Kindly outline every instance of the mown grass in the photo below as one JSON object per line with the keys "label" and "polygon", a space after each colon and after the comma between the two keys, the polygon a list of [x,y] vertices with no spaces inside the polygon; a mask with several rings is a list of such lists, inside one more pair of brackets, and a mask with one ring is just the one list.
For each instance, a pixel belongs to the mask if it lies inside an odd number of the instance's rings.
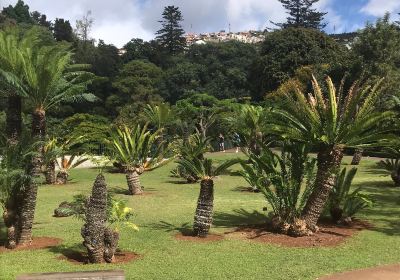
{"label": "mown grass", "polygon": [[[368,220],[376,225],[374,229],[361,232],[343,245],[333,248],[285,248],[280,246],[230,238],[211,243],[195,243],[188,241],[176,241],[173,236],[181,229],[191,226],[199,188],[197,184],[190,185],[180,184],[178,180],[169,176],[169,172],[173,167],[173,163],[140,177],[145,188],[150,195],[135,197],[124,195],[126,187],[125,178],[122,174],[106,174],[109,189],[118,196],[124,198],[135,211],[135,222],[140,228],[140,232],[130,232],[124,229],[121,233],[120,248],[140,254],[142,258],[131,263],[119,265],[89,265],[79,266],[57,259],[65,250],[81,248],[80,230],[82,222],[71,217],[59,219],[52,217],[53,211],[60,202],[71,199],[74,194],[89,193],[94,179],[97,173],[95,169],[79,169],[72,172],[72,182],[66,186],[41,186],[39,190],[36,218],[34,228],[34,236],[47,236],[63,238],[63,244],[55,248],[32,251],[9,252],[0,254],[0,279],[13,279],[21,273],[54,272],[88,270],[123,269],[128,279],[315,279],[322,275],[353,269],[400,262],[400,208],[399,204],[400,190],[393,188],[389,177],[374,169],[374,161],[364,159],[355,180],[355,186],[359,186],[375,200],[375,207],[359,214],[360,218]],[[240,225],[262,223],[265,217],[262,208],[266,206],[262,195],[238,191],[238,187],[247,185],[240,177],[226,175],[216,179],[215,198],[215,219],[212,232],[222,233]],[[212,155],[218,160],[236,156],[236,154]],[[4,237],[4,225],[0,223],[2,239]]]}

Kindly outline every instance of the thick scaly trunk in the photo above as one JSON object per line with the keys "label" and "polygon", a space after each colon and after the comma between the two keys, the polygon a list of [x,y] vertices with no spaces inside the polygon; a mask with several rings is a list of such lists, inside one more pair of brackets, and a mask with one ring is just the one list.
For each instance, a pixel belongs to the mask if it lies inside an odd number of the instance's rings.
{"label": "thick scaly trunk", "polygon": [[60,170],[57,174],[56,180],[56,184],[60,185],[64,185],[67,184],[68,180],[68,176],[69,176],[68,172],[65,170]]}
{"label": "thick scaly trunk", "polygon": [[129,192],[132,195],[139,195],[143,194],[143,191],[140,183],[138,171],[130,169],[128,170],[127,171],[126,176]]}
{"label": "thick scaly trunk", "polygon": [[343,149],[338,146],[327,146],[329,147],[324,147],[319,151],[317,159],[317,167],[318,167],[316,176],[314,189],[307,202],[303,212],[302,219],[306,222],[307,226],[311,231],[315,231],[317,229],[316,225],[319,218],[329,197],[331,191],[335,183],[336,172],[340,166],[343,156]]}
{"label": "thick scaly trunk", "polygon": [[361,161],[363,154],[363,149],[356,149],[354,153],[353,158],[351,164],[352,165],[359,165]]}
{"label": "thick scaly trunk", "polygon": [[[26,185],[22,194],[22,198],[20,210],[20,231],[18,241],[19,244],[23,245],[30,245],[32,241],[32,229],[36,205],[37,193],[38,187],[37,185],[38,177],[40,177],[42,164],[42,145],[38,145],[37,154],[33,155],[30,164],[28,168],[28,173],[31,177],[30,183]],[[35,140],[39,141],[43,141],[46,133],[46,124],[45,111],[41,110],[35,110],[32,116],[32,136]]]}
{"label": "thick scaly trunk", "polygon": [[22,121],[22,116],[21,112],[22,104],[21,97],[14,95],[10,95],[8,98],[8,106],[6,116],[6,129],[7,139],[10,145],[16,145],[18,144],[21,133]]}
{"label": "thick scaly trunk", "polygon": [[115,261],[115,257],[114,257],[116,250],[118,246],[119,237],[119,233],[109,228],[106,228],[104,234],[104,242],[105,246],[104,253],[104,260],[108,263],[112,263]]}
{"label": "thick scaly trunk", "polygon": [[212,223],[213,215],[214,186],[212,179],[201,180],[200,186],[201,186],[194,219],[194,224],[193,231],[194,229],[194,234],[200,237],[207,237],[210,228]]}
{"label": "thick scaly trunk", "polygon": [[4,222],[7,228],[7,241],[6,246],[8,249],[12,249],[16,248],[17,242],[17,233],[18,217],[16,203],[16,198],[15,196],[11,196],[8,201],[4,212],[3,215]]}
{"label": "thick scaly trunk", "polygon": [[400,171],[398,170],[396,170],[391,173],[391,177],[396,187],[399,187],[400,185]]}
{"label": "thick scaly trunk", "polygon": [[106,226],[107,213],[106,215],[107,207],[107,187],[104,176],[100,173],[97,177],[93,186],[91,197],[89,199],[85,215],[86,217],[85,223],[81,230],[81,234],[84,240],[83,244],[87,249],[90,263],[99,263],[103,262],[104,254],[104,233]]}
{"label": "thick scaly trunk", "polygon": [[55,160],[51,160],[46,166],[45,175],[45,180],[46,184],[48,184],[52,185],[56,183],[56,176],[55,167],[56,163]]}
{"label": "thick scaly trunk", "polygon": [[[6,130],[7,140],[8,144],[13,146],[18,145],[21,136],[22,126],[22,102],[21,97],[14,95],[10,95],[8,98],[8,105],[6,115]],[[7,228],[7,242],[6,247],[10,249],[14,249],[17,243],[18,223],[19,216],[18,215],[18,205],[17,201],[18,193],[20,186],[16,186],[5,206],[5,210],[3,214],[4,222]]]}

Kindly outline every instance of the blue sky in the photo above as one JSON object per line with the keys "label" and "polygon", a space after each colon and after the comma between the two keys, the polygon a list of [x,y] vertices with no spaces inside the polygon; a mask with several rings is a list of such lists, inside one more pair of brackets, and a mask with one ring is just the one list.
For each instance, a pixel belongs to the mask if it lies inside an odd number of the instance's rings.
{"label": "blue sky", "polygon": [[[179,6],[185,19],[183,26],[187,32],[211,32],[227,29],[230,23],[232,31],[241,31],[262,29],[269,25],[269,21],[280,22],[284,21],[286,17],[285,12],[278,0],[111,0],[24,0],[32,9],[47,14],[50,19],[61,18],[69,19],[74,27],[76,20],[82,17],[90,9],[95,20],[91,35],[96,39],[102,39],[117,46],[121,47],[132,38],[152,39],[159,28],[159,22],[163,7],[170,5]],[[317,5],[318,9],[328,12],[325,20],[328,24],[326,31],[330,33],[335,32],[346,32],[354,31],[363,27],[367,21],[374,21],[387,11],[393,14],[392,20],[399,19],[397,15],[400,11],[400,0],[320,0]],[[15,4],[17,0],[0,0],[0,6]]]}

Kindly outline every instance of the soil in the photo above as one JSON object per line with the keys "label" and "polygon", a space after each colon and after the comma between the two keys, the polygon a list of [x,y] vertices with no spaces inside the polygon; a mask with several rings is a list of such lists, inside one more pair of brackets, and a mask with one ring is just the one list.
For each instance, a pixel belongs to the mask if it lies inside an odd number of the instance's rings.
{"label": "soil", "polygon": [[251,227],[239,228],[232,232],[226,232],[227,235],[256,241],[258,242],[274,244],[280,245],[286,247],[333,247],[341,244],[354,235],[363,230],[372,228],[372,225],[364,221],[354,220],[350,226],[332,224],[332,223],[325,222],[318,224],[320,231],[311,236],[294,237],[269,231],[264,227]]}
{"label": "soil", "polygon": [[319,280],[360,280],[358,279],[367,280],[376,280],[380,279],[391,280],[396,280],[400,279],[400,263],[395,265],[391,265],[383,266],[372,268],[341,273],[323,277],[319,278]]}
{"label": "soil", "polygon": [[47,249],[61,244],[62,243],[62,239],[49,237],[34,237],[31,245],[27,246],[17,246],[17,248],[13,249],[8,249],[4,247],[4,244],[0,244],[0,253],[7,252],[19,251],[28,250],[34,250]]}
{"label": "soil", "polygon": [[210,242],[223,240],[225,238],[221,235],[213,234],[208,234],[207,237],[203,238],[196,236],[190,231],[187,232],[182,232],[175,234],[175,239],[182,241],[190,241],[200,243],[205,243]]}
{"label": "soil", "polygon": [[[81,265],[88,264],[88,259],[87,254],[86,252],[74,251],[66,251],[60,256],[56,258],[60,260],[65,260],[69,262],[77,265]],[[112,263],[115,264],[127,263],[138,259],[141,258],[141,255],[131,252],[126,252],[122,251],[120,252],[116,252],[114,256],[115,256],[115,261]]]}

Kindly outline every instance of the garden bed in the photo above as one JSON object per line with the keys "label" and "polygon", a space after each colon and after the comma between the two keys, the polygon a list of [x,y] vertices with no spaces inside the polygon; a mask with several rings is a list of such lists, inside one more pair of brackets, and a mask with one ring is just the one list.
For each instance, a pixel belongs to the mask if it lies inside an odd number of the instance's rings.
{"label": "garden bed", "polygon": [[319,232],[315,233],[314,235],[301,237],[293,237],[286,235],[272,232],[265,227],[258,226],[250,227],[241,227],[232,232],[225,233],[229,236],[237,237],[264,243],[275,244],[285,247],[333,247],[341,244],[354,235],[363,230],[372,228],[371,224],[364,221],[356,220],[350,225],[339,225],[327,222],[319,223]]}
{"label": "garden bed", "polygon": [[3,245],[5,244],[0,244],[0,253],[7,252],[19,251],[28,250],[38,250],[51,248],[61,244],[63,240],[58,238],[48,237],[34,237],[31,245],[25,246],[18,246],[14,249],[8,249]]}
{"label": "garden bed", "polygon": [[[88,256],[86,252],[78,251],[66,251],[60,256],[56,258],[60,260],[65,260],[73,264],[77,265],[81,265],[88,264]],[[115,264],[128,263],[138,259],[142,257],[142,256],[133,252],[120,251],[115,253],[115,261],[111,264]]]}

